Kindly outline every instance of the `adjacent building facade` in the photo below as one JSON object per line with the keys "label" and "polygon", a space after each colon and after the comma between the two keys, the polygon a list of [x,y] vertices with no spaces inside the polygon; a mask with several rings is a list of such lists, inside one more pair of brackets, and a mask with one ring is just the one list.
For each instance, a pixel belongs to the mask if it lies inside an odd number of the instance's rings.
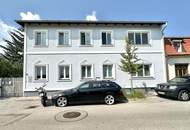
{"label": "adjacent building facade", "polygon": [[165,37],[165,47],[166,59],[167,75],[168,80],[169,80],[175,77],[180,77],[184,75],[190,74],[190,37]]}
{"label": "adjacent building facade", "polygon": [[161,21],[156,22],[154,21],[62,21],[48,20],[28,21],[18,20],[17,23],[24,27],[25,36],[24,55],[24,89],[25,93],[34,91],[35,87],[39,87],[46,81],[47,85],[46,89],[50,91],[67,89],[75,87],[87,80],[111,80],[116,82],[123,87],[130,87],[130,76],[126,73],[121,71],[120,66],[119,68],[121,56],[120,54],[125,52],[125,39],[126,37],[138,47],[137,55],[141,59],[138,64],[140,64],[139,70],[135,75],[133,73],[134,87],[155,87],[157,83],[164,82],[166,81],[166,68],[165,64],[164,41],[163,33],[166,23]]}

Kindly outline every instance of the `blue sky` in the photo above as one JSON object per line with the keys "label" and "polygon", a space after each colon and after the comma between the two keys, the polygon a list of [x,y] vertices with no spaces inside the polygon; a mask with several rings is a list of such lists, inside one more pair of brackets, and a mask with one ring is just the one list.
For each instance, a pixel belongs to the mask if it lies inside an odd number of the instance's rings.
{"label": "blue sky", "polygon": [[[92,14],[92,11],[96,11],[96,16],[98,20],[164,20],[168,21],[168,25],[165,31],[165,36],[190,36],[190,9],[189,11],[190,0],[5,0],[1,1],[0,8],[0,21],[1,21],[8,26],[19,27],[14,21],[16,19],[21,19],[20,12],[26,13],[28,10],[34,14],[38,14],[41,19],[62,19],[73,20],[77,19],[84,20],[88,14]],[[0,31],[0,35],[4,34]]]}

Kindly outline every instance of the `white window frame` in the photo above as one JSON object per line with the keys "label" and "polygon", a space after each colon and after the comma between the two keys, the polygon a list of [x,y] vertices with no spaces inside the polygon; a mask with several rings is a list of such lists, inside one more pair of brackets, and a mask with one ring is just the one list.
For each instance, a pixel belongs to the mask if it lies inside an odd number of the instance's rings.
{"label": "white window frame", "polygon": [[[80,75],[81,79],[82,80],[89,79],[93,79],[94,75],[94,69],[93,71],[94,67],[93,64],[81,64],[80,68],[80,72],[81,76]],[[85,69],[85,77],[83,79],[82,74],[82,66],[87,66],[91,66],[91,77],[87,77],[87,69]],[[88,67],[86,67],[86,68],[87,68]]]}
{"label": "white window frame", "polygon": [[[134,33],[134,39],[133,39],[135,43],[134,44],[134,45],[139,46],[144,46],[152,44],[151,43],[151,31],[149,30],[128,30],[127,33],[127,38],[129,35],[129,33]],[[142,40],[142,33],[147,33],[148,35],[148,44],[142,44],[143,43]],[[140,33],[141,40],[141,44],[137,44],[136,45],[136,40],[135,33]]]}
{"label": "white window frame", "polygon": [[[79,33],[79,43],[81,47],[92,47],[93,45],[93,40],[92,35],[93,37],[92,32],[92,30],[80,30]],[[89,44],[85,45],[87,44],[83,45],[81,43],[81,33],[84,33],[82,32],[89,33],[90,33],[90,44]]]}
{"label": "white window frame", "polygon": [[[113,30],[101,30],[100,32],[101,46],[105,47],[104,46],[106,47],[107,46],[114,46],[113,32]],[[111,35],[111,44],[102,44],[102,33],[106,32],[104,33],[110,33]],[[106,37],[107,37],[107,36],[106,35]]]}
{"label": "white window frame", "polygon": [[[58,81],[71,81],[72,79],[72,65],[70,64],[58,64]],[[64,78],[60,79],[59,76],[60,78],[60,72],[59,67],[62,66],[69,66],[69,78]],[[64,76],[65,74],[65,69],[64,71]]]}
{"label": "white window frame", "polygon": [[[132,77],[135,77],[139,78],[143,77],[141,78],[146,77],[144,78],[149,77],[153,77],[154,75],[154,73],[153,68],[154,70],[153,64],[147,64],[143,63],[145,64],[141,63],[143,64],[137,64],[139,65],[143,65],[143,76],[138,76],[137,72],[138,73],[137,71],[135,75],[132,75]],[[144,65],[149,65],[150,76],[149,74],[149,76],[145,76],[145,72]]]}
{"label": "white window frame", "polygon": [[[37,64],[35,65],[34,66],[34,81],[43,81],[41,82],[45,81],[48,81],[48,65],[46,64]],[[42,78],[42,69],[41,72],[41,78],[40,79],[36,79],[36,67],[46,67],[46,78]]]}
{"label": "white window frame", "polygon": [[[71,31],[69,30],[57,30],[57,46],[60,47],[70,47],[71,45]],[[69,41],[68,45],[60,45],[59,42],[59,33],[64,33],[67,32],[69,36],[68,43]]]}
{"label": "white window frame", "polygon": [[[105,79],[115,79],[115,64],[114,64],[108,63],[110,64],[103,64],[102,67],[102,78]],[[112,65],[112,77],[104,77],[104,73],[103,68],[104,65]],[[108,73],[108,70],[106,75],[110,75]]]}
{"label": "white window frame", "polygon": [[[49,45],[48,40],[49,42],[48,31],[49,30],[34,30],[33,33],[33,46],[36,47],[48,47]],[[36,45],[36,42],[35,44],[36,40],[35,37],[36,39],[36,33],[38,32],[42,32],[40,33],[45,32],[46,34],[46,45]]]}

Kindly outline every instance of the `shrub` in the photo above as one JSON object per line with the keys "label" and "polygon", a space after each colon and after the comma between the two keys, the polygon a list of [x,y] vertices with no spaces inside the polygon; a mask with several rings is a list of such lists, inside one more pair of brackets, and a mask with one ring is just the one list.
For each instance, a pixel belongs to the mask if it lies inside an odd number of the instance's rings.
{"label": "shrub", "polygon": [[140,99],[145,98],[145,96],[144,92],[139,90],[135,90],[132,92],[129,90],[125,89],[124,88],[123,93],[126,98],[132,99],[130,98],[136,98]]}

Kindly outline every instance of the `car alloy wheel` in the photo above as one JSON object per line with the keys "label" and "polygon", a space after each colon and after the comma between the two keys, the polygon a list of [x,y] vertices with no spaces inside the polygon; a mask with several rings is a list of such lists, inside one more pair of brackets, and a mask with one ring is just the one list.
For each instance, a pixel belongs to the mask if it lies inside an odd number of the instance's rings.
{"label": "car alloy wheel", "polygon": [[57,106],[61,107],[65,107],[67,104],[67,98],[65,97],[58,97],[57,102],[56,100]]}
{"label": "car alloy wheel", "polygon": [[114,96],[110,95],[107,95],[104,100],[105,100],[105,103],[109,105],[115,104],[114,103],[115,101]]}
{"label": "car alloy wheel", "polygon": [[188,101],[190,97],[189,96],[189,92],[185,90],[183,90],[179,92],[179,94],[178,99],[184,101]]}

